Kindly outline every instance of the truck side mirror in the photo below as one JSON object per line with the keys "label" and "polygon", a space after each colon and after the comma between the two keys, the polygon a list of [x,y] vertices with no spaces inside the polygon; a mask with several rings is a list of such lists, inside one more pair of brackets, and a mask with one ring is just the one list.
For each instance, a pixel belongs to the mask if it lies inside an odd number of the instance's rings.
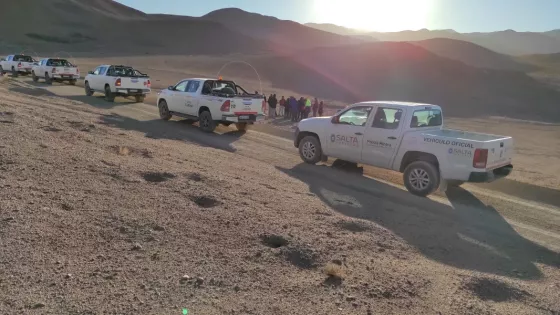
{"label": "truck side mirror", "polygon": [[169,90],[173,91],[174,89],[174,87],[173,86],[169,86],[168,89]]}
{"label": "truck side mirror", "polygon": [[94,74],[94,72],[92,71],[88,71],[88,74]]}
{"label": "truck side mirror", "polygon": [[334,124],[338,124],[339,122],[339,116],[333,116],[331,120],[332,123]]}

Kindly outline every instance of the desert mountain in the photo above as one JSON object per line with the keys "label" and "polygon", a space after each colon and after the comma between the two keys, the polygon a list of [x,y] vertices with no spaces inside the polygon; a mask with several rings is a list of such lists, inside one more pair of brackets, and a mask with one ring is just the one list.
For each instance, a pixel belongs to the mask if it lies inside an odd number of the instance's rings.
{"label": "desert mountain", "polygon": [[180,18],[172,16],[158,15],[152,16],[109,0],[4,0],[0,12],[0,49],[6,52],[20,51],[26,49],[31,51],[52,52],[60,51],[87,52],[97,56],[104,54],[122,53],[143,54],[149,53],[214,54],[245,53],[257,53],[266,52],[270,46],[263,41],[238,33],[219,23],[199,18]]}
{"label": "desert mountain", "polygon": [[466,63],[465,64],[480,68],[521,71],[526,72],[534,69],[534,67],[522,62],[518,62],[514,57],[508,55],[497,53],[484,47],[466,41],[444,38],[434,38],[425,40],[409,42],[441,56]]}
{"label": "desert mountain", "polygon": [[303,49],[320,46],[332,46],[349,44],[362,42],[362,40],[316,29],[291,21],[281,20],[274,17],[251,13],[235,8],[228,8],[217,10],[209,13],[201,18],[220,23],[245,35],[259,39],[268,41],[281,46],[289,46],[291,50],[296,49]]}
{"label": "desert mountain", "polygon": [[312,28],[324,31],[341,35],[345,35],[349,36],[356,35],[365,35],[363,31],[358,30],[337,25],[329,23],[305,23],[304,25]]}
{"label": "desert mountain", "polygon": [[[560,113],[552,104],[560,103],[560,93],[548,88],[522,72],[474,68],[464,63],[439,56],[411,43],[397,42],[380,42],[313,49],[300,52],[296,55],[279,57],[262,57],[250,62],[258,68],[261,75],[278,87],[327,99],[342,100],[349,103],[366,100],[381,100],[386,99],[425,102],[439,104],[444,107],[448,115],[459,116],[468,116],[491,115],[550,121],[560,121]],[[244,73],[244,67],[239,67],[238,73]],[[248,71],[247,76],[255,76]]]}
{"label": "desert mountain", "polygon": [[470,33],[459,33],[453,30],[430,30],[424,29],[415,31],[385,32],[371,32],[367,33],[330,24],[320,24],[308,23],[307,26],[340,34],[359,34],[363,36],[369,36],[382,41],[417,41],[438,38],[444,38],[468,41],[473,43],[503,54],[517,55],[532,54],[546,54],[560,52],[560,30],[554,30],[546,32],[518,32],[511,30],[483,33],[484,32]]}

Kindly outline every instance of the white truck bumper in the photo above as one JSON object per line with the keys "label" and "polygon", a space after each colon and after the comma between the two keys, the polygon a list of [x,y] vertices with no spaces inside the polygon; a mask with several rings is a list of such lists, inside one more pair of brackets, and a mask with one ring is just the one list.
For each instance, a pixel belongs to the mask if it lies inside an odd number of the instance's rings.
{"label": "white truck bumper", "polygon": [[263,121],[265,118],[264,114],[249,114],[243,115],[245,114],[235,115],[231,114],[229,115],[222,115],[222,120],[225,121],[232,122],[236,123],[241,122],[253,123]]}
{"label": "white truck bumper", "polygon": [[54,79],[65,80],[76,80],[80,78],[80,76],[78,75],[74,75],[56,74],[52,74],[52,76],[50,76]]}
{"label": "white truck bumper", "polygon": [[118,88],[117,87],[116,92],[120,94],[130,95],[134,95],[149,94],[151,90],[147,89],[134,89],[122,88]]}

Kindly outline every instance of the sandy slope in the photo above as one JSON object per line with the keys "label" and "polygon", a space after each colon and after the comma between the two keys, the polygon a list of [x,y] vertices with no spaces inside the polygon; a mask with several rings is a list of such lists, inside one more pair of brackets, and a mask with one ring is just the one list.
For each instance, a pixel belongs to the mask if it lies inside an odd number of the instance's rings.
{"label": "sandy slope", "polygon": [[[509,200],[498,195],[457,190],[429,199],[416,198],[395,186],[327,166],[303,166],[289,141],[253,131],[243,134],[220,128],[219,134],[204,134],[183,122],[158,120],[154,107],[142,104],[105,104],[101,100],[80,98],[73,87],[37,88],[27,83],[7,79],[0,83],[0,288],[0,314],[179,314],[184,307],[192,314],[478,314],[557,314],[560,310],[560,208],[537,205],[530,201]],[[329,279],[322,270],[329,261],[342,265],[344,280]]]}

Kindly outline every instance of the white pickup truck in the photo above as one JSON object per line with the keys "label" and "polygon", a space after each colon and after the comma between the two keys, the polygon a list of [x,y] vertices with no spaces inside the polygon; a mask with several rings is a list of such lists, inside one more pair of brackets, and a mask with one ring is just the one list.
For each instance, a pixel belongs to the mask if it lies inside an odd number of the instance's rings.
{"label": "white pickup truck", "polygon": [[157,102],[161,119],[168,120],[173,116],[177,116],[198,121],[201,129],[206,132],[213,132],[218,124],[226,125],[235,124],[237,129],[241,131],[246,130],[248,125],[264,119],[264,113],[266,106],[263,95],[249,93],[232,81],[199,78],[183,79],[174,86],[170,86],[158,94]]}
{"label": "white pickup truck", "polygon": [[47,58],[42,60],[32,68],[32,74],[34,82],[38,82],[39,78],[44,79],[47,84],[52,84],[54,80],[54,82],[60,82],[67,81],[71,85],[75,85],[77,81],[80,77],[80,73],[79,68],[71,63],[65,59],[53,58]]}
{"label": "white pickup truck", "polygon": [[510,174],[512,170],[513,139],[509,137],[447,129],[442,129],[442,112],[439,106],[427,104],[388,101],[386,102],[365,102],[351,105],[332,117],[321,117],[305,119],[299,123],[295,133],[294,145],[298,148],[303,161],[313,164],[326,160],[328,156],[351,162],[360,163],[401,172],[406,187],[413,195],[426,196],[434,192],[439,187],[456,186],[466,182],[489,182]]}
{"label": "white pickup truck", "polygon": [[97,67],[94,71],[89,71],[84,80],[85,94],[90,97],[96,92],[104,93],[106,101],[113,102],[116,96],[122,96],[126,97],[131,96],[135,97],[136,102],[143,102],[146,95],[151,92],[151,81],[149,76],[129,66],[117,65],[102,65]]}
{"label": "white pickup truck", "polygon": [[36,62],[31,56],[23,55],[19,55],[11,55],[7,56],[4,60],[0,61],[0,72],[3,76],[5,72],[10,72],[15,78],[20,74],[24,75],[31,74],[32,68]]}

